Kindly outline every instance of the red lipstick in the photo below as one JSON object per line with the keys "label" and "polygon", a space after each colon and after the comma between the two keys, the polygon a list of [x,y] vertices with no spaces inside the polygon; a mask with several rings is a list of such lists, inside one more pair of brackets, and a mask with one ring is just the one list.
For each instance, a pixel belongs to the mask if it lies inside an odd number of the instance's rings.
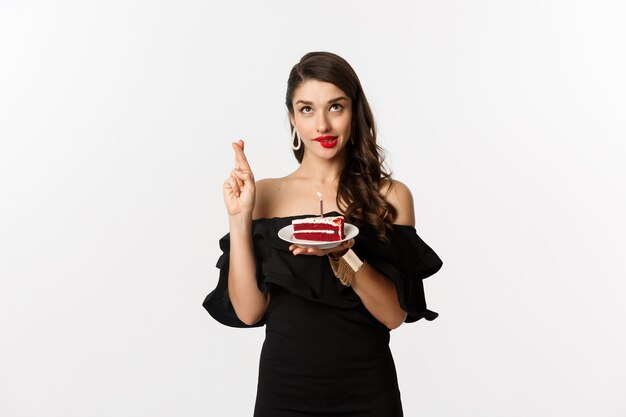
{"label": "red lipstick", "polygon": [[314,139],[314,140],[319,142],[323,147],[328,148],[333,148],[337,143],[337,136],[321,136]]}

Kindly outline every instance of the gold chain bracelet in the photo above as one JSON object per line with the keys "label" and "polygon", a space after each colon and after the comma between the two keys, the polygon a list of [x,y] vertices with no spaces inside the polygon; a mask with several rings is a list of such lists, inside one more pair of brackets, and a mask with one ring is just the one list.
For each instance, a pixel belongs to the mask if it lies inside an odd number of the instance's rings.
{"label": "gold chain bracelet", "polygon": [[351,286],[355,273],[362,267],[363,263],[354,252],[350,249],[342,257],[334,257],[329,254],[327,255],[332,269],[335,275],[344,286]]}

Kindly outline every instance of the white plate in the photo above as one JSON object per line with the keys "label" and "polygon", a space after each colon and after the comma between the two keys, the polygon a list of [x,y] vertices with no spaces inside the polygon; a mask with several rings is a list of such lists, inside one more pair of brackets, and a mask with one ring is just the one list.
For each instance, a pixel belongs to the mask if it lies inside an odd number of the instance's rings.
{"label": "white plate", "polygon": [[288,225],[282,228],[278,231],[278,235],[281,239],[305,248],[310,248],[329,249],[337,246],[341,243],[351,239],[358,235],[359,229],[355,226],[346,222],[344,225],[344,232],[345,238],[339,241],[323,242],[297,239],[293,237],[293,225]]}

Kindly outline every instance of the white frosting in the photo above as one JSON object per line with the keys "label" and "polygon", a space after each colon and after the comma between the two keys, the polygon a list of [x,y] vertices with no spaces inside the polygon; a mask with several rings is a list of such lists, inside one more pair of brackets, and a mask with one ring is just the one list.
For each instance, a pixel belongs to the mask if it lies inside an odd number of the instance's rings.
{"label": "white frosting", "polygon": [[335,219],[337,219],[341,216],[334,216],[332,217],[316,217],[301,219],[296,219],[292,221],[292,224],[313,223],[322,224],[338,225],[335,221]]}
{"label": "white frosting", "polygon": [[332,234],[336,234],[339,232],[336,230],[300,230],[293,232],[298,234],[303,233],[303,234],[310,233],[321,233]]}

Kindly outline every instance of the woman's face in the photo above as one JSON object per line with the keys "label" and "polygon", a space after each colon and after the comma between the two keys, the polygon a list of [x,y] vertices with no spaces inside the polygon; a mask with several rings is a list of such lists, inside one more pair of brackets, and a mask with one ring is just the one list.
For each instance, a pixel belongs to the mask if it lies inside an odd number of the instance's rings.
{"label": "woman's face", "polygon": [[292,102],[294,111],[290,116],[291,121],[299,133],[304,147],[305,154],[309,153],[323,159],[331,159],[340,154],[348,143],[351,134],[352,102],[345,92],[332,83],[315,80],[307,80],[295,89]]}

